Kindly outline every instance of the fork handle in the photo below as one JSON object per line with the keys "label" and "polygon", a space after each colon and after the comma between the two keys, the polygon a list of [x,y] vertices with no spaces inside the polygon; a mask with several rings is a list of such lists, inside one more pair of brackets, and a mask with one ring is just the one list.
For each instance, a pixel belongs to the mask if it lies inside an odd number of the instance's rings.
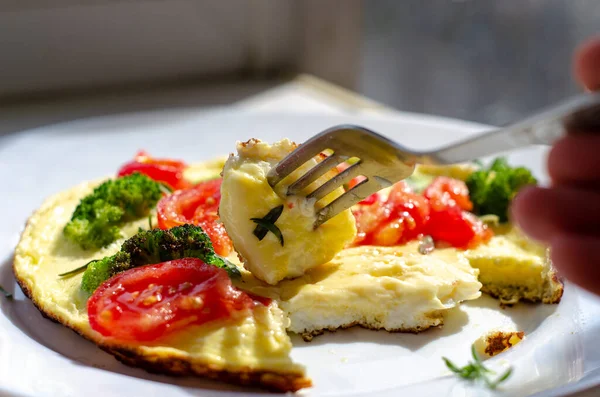
{"label": "fork handle", "polygon": [[509,150],[531,145],[550,145],[563,135],[565,130],[577,132],[600,132],[600,94],[581,94],[568,100],[536,114],[522,121],[499,128],[475,138],[468,139],[452,145],[446,148],[425,154],[422,162],[429,162],[447,164],[463,162]]}

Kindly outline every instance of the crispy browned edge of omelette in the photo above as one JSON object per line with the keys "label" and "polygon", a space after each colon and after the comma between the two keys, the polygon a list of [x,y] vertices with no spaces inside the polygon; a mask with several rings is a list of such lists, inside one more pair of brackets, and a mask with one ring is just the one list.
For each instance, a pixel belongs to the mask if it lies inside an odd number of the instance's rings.
{"label": "crispy browned edge of omelette", "polygon": [[[171,357],[165,358],[157,355],[144,353],[141,349],[105,339],[96,335],[83,332],[67,321],[63,321],[51,312],[45,310],[42,304],[34,297],[30,287],[26,281],[20,278],[15,265],[15,257],[13,254],[12,263],[12,270],[17,283],[26,297],[30,299],[35,307],[39,310],[43,317],[67,327],[79,335],[91,341],[101,349],[111,354],[119,361],[129,366],[143,369],[151,373],[178,376],[196,376],[233,384],[263,388],[275,392],[295,392],[303,388],[312,387],[312,381],[304,375],[297,373],[282,373],[274,371],[254,370],[250,368],[244,368],[237,371],[226,370],[218,366],[204,363],[195,363],[191,360],[184,357],[179,358]],[[45,201],[28,219],[21,235],[19,242],[29,226],[29,220],[44,206]]]}
{"label": "crispy browned edge of omelette", "polygon": [[524,337],[524,332],[522,331],[506,332],[508,331],[497,331],[487,337],[485,343],[485,353],[490,356],[494,356],[501,353],[510,348],[516,344],[511,343],[511,339],[514,335],[519,339],[519,343]]}

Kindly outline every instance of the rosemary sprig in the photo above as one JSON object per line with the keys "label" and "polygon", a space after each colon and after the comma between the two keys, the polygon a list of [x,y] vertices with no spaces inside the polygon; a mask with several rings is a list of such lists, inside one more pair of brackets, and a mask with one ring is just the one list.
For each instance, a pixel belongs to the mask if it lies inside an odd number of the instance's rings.
{"label": "rosemary sprig", "polygon": [[13,295],[2,287],[1,285],[0,287],[0,291],[5,297],[7,299],[11,300],[13,297]]}
{"label": "rosemary sprig", "polygon": [[69,277],[81,273],[85,271],[89,265],[95,262],[96,262],[100,261],[96,259],[89,262],[85,264],[84,265],[61,274],[59,274],[59,277]]}
{"label": "rosemary sprig", "polygon": [[458,367],[448,359],[446,357],[442,357],[447,367],[461,378],[473,381],[479,380],[484,382],[489,389],[496,389],[498,385],[508,379],[512,372],[512,368],[510,368],[495,380],[490,379],[489,375],[495,372],[485,367],[475,349],[475,345],[472,344],[471,351],[474,361],[461,368]]}
{"label": "rosemary sprig", "polygon": [[251,218],[250,220],[257,224],[256,228],[254,229],[253,234],[261,241],[267,234],[270,231],[279,239],[281,246],[284,246],[284,239],[281,231],[275,224],[275,223],[283,212],[283,205],[281,205],[272,209],[262,218]]}

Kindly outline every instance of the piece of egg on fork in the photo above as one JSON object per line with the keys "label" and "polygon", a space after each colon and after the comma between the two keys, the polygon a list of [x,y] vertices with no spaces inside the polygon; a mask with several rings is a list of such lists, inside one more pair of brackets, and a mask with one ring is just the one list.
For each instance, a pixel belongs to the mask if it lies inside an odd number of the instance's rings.
{"label": "piece of egg on fork", "polygon": [[[237,144],[237,154],[231,154],[224,166],[221,192],[222,196],[219,211],[220,217],[245,267],[256,277],[270,284],[275,284],[283,279],[301,276],[307,270],[329,261],[348,244],[353,240],[356,234],[355,220],[350,210],[346,210],[314,229],[315,216],[315,202],[303,196],[286,196],[287,186],[318,163],[316,159],[310,160],[272,189],[267,180],[267,173],[283,158],[298,146],[286,138],[271,145],[256,139],[252,139],[247,142]],[[283,205],[283,211],[274,223],[281,232],[283,243],[276,234],[270,231],[261,239],[254,234],[258,224],[252,218],[263,218],[273,209]],[[344,192],[342,187],[323,199],[326,203]],[[310,191],[327,179],[325,175],[306,189]]]}

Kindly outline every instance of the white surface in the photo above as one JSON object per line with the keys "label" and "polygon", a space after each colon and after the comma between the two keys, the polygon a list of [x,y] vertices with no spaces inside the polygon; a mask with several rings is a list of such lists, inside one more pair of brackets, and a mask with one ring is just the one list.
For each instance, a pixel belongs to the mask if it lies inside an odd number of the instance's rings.
{"label": "white surface", "polygon": [[[486,330],[498,326],[515,326],[527,332],[527,339],[509,352],[491,361],[491,366],[514,365],[516,374],[505,384],[504,393],[511,396],[526,395],[557,387],[587,376],[586,382],[596,382],[600,359],[600,349],[592,343],[600,327],[600,305],[593,299],[568,285],[562,304],[556,306],[520,305],[513,309],[499,310],[496,301],[485,297],[451,312],[444,328],[431,330],[419,335],[392,334],[355,329],[322,336],[307,344],[294,336],[294,359],[306,364],[316,386],[303,395],[384,395],[478,396],[487,394],[448,375],[440,358],[444,354],[460,364],[467,361],[470,343]],[[479,132],[481,125],[410,115],[391,117],[365,118],[337,115],[299,114],[248,114],[215,110],[210,112],[174,111],[103,118],[56,125],[0,138],[0,178],[11,191],[0,196],[0,206],[5,209],[0,234],[0,284],[17,291],[10,269],[10,257],[26,218],[49,195],[85,180],[112,173],[140,147],[155,155],[179,157],[191,162],[231,151],[235,140],[253,137],[275,140],[285,136],[301,141],[332,124],[358,123],[400,140],[410,146],[421,149]],[[164,395],[177,396],[200,395],[233,395],[242,389],[195,379],[178,379],[147,374],[143,371],[126,367],[70,331],[43,318],[19,290],[13,303],[0,298],[0,392],[32,396],[55,395]],[[541,171],[543,153],[538,147],[514,153],[512,160]]]}

